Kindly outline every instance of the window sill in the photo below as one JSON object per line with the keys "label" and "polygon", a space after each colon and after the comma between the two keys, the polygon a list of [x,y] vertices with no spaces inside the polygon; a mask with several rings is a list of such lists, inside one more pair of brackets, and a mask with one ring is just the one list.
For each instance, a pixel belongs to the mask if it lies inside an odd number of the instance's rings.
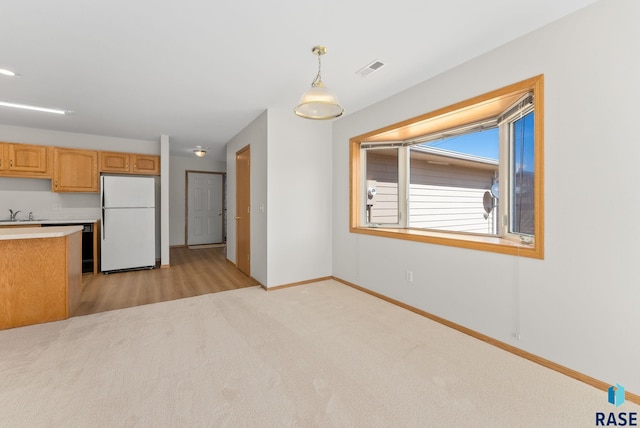
{"label": "window sill", "polygon": [[439,245],[443,245],[476,250],[485,251],[532,258],[543,259],[543,250],[540,245],[531,245],[502,238],[478,235],[469,235],[460,233],[440,232],[429,230],[374,227],[351,227],[350,232],[355,233],[420,242]]}

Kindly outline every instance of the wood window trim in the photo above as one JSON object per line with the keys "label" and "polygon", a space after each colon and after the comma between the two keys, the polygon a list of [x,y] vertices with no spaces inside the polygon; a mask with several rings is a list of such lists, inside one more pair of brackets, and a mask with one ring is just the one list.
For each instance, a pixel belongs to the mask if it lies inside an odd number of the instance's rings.
{"label": "wood window trim", "polygon": [[[375,236],[398,239],[527,257],[539,259],[544,259],[544,92],[544,75],[540,75],[413,118],[372,131],[350,139],[350,232]],[[360,224],[362,216],[361,167],[360,145],[364,143],[380,141],[399,141],[424,135],[426,130],[433,132],[495,115],[506,104],[527,92],[533,92],[535,100],[536,118],[534,126],[535,157],[534,162],[535,243],[531,245],[499,237],[406,228],[367,227]]]}

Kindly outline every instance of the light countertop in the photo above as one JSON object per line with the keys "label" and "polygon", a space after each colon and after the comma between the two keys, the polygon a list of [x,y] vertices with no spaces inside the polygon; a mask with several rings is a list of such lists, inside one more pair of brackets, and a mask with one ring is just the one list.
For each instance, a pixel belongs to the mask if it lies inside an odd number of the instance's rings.
{"label": "light countertop", "polygon": [[[0,228],[0,240],[11,240],[62,237],[84,230],[82,226],[54,226],[52,227],[30,227],[8,228]],[[25,222],[19,222],[23,224]]]}
{"label": "light countertop", "polygon": [[0,222],[0,226],[23,225],[48,224],[83,224],[94,223],[99,220],[93,219],[44,219],[26,220],[10,221],[3,219]]}

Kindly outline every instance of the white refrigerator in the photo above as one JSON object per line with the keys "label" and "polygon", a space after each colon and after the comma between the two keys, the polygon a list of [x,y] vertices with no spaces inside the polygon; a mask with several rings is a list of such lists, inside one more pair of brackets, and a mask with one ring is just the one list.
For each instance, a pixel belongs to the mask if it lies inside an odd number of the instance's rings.
{"label": "white refrigerator", "polygon": [[101,203],[102,207],[101,242],[101,271],[106,273],[123,270],[155,267],[155,177],[112,176],[104,175],[101,178]]}

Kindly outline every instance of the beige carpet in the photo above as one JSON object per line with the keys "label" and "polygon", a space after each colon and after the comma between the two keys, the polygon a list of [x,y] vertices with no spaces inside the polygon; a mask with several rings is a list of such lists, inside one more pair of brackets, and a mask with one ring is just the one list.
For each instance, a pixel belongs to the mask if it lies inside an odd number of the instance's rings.
{"label": "beige carpet", "polygon": [[[332,280],[269,292],[254,287],[75,318],[64,321],[0,332],[0,427],[441,427],[594,427],[595,413],[615,410],[607,401],[606,393],[498,349]],[[616,411],[640,411],[639,406],[627,402]]]}

